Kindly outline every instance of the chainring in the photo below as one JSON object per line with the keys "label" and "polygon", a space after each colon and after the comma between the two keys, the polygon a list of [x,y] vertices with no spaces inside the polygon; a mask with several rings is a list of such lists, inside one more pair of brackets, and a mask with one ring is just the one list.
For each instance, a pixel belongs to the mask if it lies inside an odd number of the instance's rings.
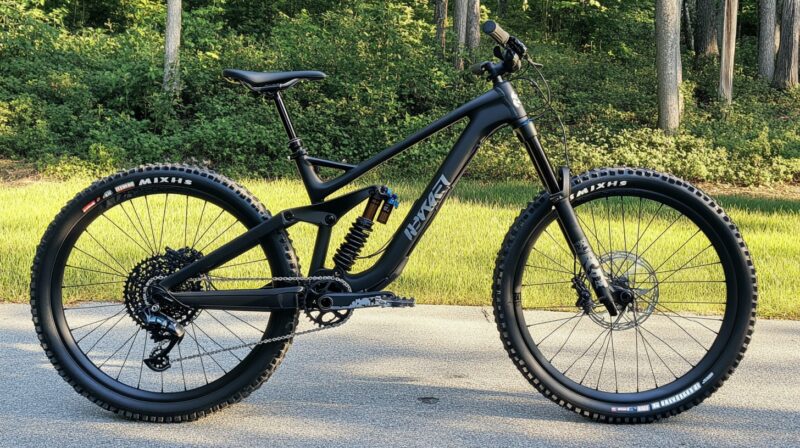
{"label": "chainring", "polygon": [[309,320],[320,327],[324,327],[341,324],[348,320],[352,315],[352,310],[321,310],[317,301],[319,298],[328,293],[349,292],[349,288],[339,281],[326,279],[313,281],[307,286],[304,301],[304,313]]}

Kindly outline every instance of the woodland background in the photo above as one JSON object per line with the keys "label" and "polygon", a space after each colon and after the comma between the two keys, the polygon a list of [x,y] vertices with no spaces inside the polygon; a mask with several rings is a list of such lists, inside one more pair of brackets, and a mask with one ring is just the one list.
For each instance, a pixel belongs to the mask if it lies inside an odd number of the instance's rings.
{"label": "woodland background", "polygon": [[[141,163],[167,160],[200,163],[232,175],[277,177],[295,173],[274,108],[221,78],[222,68],[265,70],[316,69],[328,73],[326,81],[300,84],[285,95],[303,142],[313,155],[356,162],[399,140],[488,88],[487,84],[461,68],[490,57],[493,42],[476,32],[481,21],[491,18],[525,41],[551,83],[554,106],[564,119],[573,172],[600,165],[645,166],[673,172],[690,180],[744,185],[791,183],[800,180],[800,94],[797,84],[800,40],[800,0],[499,0],[312,1],[180,0],[0,0],[0,158],[34,165],[38,171],[57,176],[100,173]],[[522,179],[534,176],[515,138],[507,131],[489,141],[467,174],[474,179]],[[409,151],[383,170],[388,175],[415,180],[436,167],[454,140],[456,129]],[[538,120],[550,154],[559,164],[563,159],[556,122],[545,113]],[[518,84],[532,115],[544,107],[532,90]]]}

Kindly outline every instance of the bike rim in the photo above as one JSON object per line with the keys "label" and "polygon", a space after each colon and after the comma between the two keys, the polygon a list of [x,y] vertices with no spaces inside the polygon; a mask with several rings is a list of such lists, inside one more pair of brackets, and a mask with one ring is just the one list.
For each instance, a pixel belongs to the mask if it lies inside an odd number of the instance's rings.
{"label": "bike rim", "polygon": [[[624,258],[631,266],[637,257],[646,261],[633,268],[649,274],[648,268],[655,272],[658,298],[646,297],[632,310],[635,317],[621,317],[634,323],[626,329],[613,325],[601,304],[588,316],[577,307],[575,292],[564,294],[566,282],[580,269],[564,243],[552,211],[540,221],[531,233],[520,258],[513,287],[520,300],[516,300],[516,316],[523,338],[536,359],[549,375],[570,389],[590,398],[610,402],[637,402],[680,392],[704,378],[722,352],[732,330],[736,304],[736,288],[732,262],[715,231],[701,215],[674,198],[650,191],[630,188],[622,191],[591,193],[574,201],[576,213],[604,268],[621,270]],[[714,277],[714,300],[681,300],[690,292],[676,293],[676,288],[691,289],[689,279],[685,275],[690,271],[700,275],[714,269],[719,277]],[[635,227],[640,208],[628,209],[627,223],[623,224],[624,206],[637,205],[649,201],[652,211],[671,209],[662,219],[656,215],[647,232],[654,232],[648,241],[643,235],[647,223],[639,223],[638,232],[644,240],[637,248]],[[694,226],[693,230],[682,233],[691,243],[673,245],[662,260],[655,255],[659,237],[680,226]],[[678,269],[691,255],[692,248],[704,253],[692,259],[689,269]],[[620,355],[626,351],[624,362],[631,365],[626,375],[620,372]],[[526,301],[529,296],[554,297],[546,303]],[[526,267],[532,263],[541,268],[536,276],[527,275]],[[713,266],[700,266],[710,252],[716,257]],[[542,250],[535,245],[546,240],[552,247]],[[601,217],[598,211],[605,212],[606,228],[600,225]],[[705,286],[706,291],[711,283],[697,283]],[[606,244],[601,240],[609,234]]]}
{"label": "bike rim", "polygon": [[[143,262],[163,254],[169,244],[208,253],[261,221],[229,205],[221,198],[201,190],[172,186],[157,189],[137,188],[135,192],[103,207],[95,206],[77,220],[59,249],[52,277],[51,290],[53,316],[64,344],[74,360],[91,376],[116,392],[140,399],[159,401],[182,400],[204,395],[218,389],[225,378],[234,378],[255,362],[261,362],[259,354],[270,350],[269,346],[241,349],[218,355],[204,354],[217,349],[257,341],[281,331],[270,324],[275,313],[261,313],[234,311],[202,310],[186,322],[186,337],[170,354],[172,360],[200,354],[194,360],[178,361],[166,372],[157,373],[143,366],[142,360],[154,346],[146,331],[135,321],[126,305],[126,291],[132,271]],[[275,260],[270,260],[264,247],[257,247],[208,273],[212,275],[246,277],[270,277],[272,273],[286,275]],[[205,287],[216,289],[257,288],[264,282],[248,281],[222,285],[211,282]],[[96,303],[97,298],[112,299],[113,303]],[[91,279],[80,283],[71,283],[75,278]]]}

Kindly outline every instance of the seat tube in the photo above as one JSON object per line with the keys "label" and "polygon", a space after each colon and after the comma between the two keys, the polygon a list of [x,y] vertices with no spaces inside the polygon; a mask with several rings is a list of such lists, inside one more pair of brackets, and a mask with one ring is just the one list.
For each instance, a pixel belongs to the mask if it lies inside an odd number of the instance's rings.
{"label": "seat tube", "polygon": [[566,179],[558,180],[538,138],[537,132],[533,121],[527,117],[514,131],[524,145],[533,163],[539,177],[542,181],[549,194],[549,199],[555,210],[558,218],[557,222],[574,256],[578,258],[580,264],[600,302],[608,309],[610,315],[614,316],[618,314],[607,278],[593,249],[581,227],[577,217],[569,199],[569,179],[565,169]]}
{"label": "seat tube", "polygon": [[279,113],[284,128],[289,139],[288,146],[292,152],[290,156],[296,163],[299,172],[308,193],[313,202],[317,202],[322,199],[317,197],[314,188],[322,183],[322,182],[310,162],[306,159],[307,153],[302,143],[301,139],[297,136],[280,92],[275,92],[271,94]]}

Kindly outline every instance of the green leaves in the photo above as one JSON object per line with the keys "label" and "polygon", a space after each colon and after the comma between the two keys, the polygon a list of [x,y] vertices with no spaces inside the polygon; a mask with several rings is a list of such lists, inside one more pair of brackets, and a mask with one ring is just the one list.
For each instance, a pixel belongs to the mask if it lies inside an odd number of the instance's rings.
{"label": "green leaves", "polygon": [[[151,0],[121,0],[105,4],[120,8],[97,28],[74,26],[68,6],[85,0],[54,0],[46,11],[39,2],[0,2],[0,157],[25,158],[51,167],[61,163],[84,170],[111,169],[164,160],[204,163],[231,174],[277,176],[294,174],[294,166],[286,160],[286,137],[271,102],[256,99],[240,86],[221,79],[222,68],[261,70],[319,69],[330,75],[325,81],[301,83],[284,94],[297,129],[312,155],[353,162],[362,161],[488,89],[488,83],[452,69],[449,63],[436,58],[431,6],[426,2],[389,2],[285,0],[257,6],[252,0],[198,0],[184,3],[181,96],[175,100],[160,93],[163,70],[163,2]],[[744,35],[737,50],[736,101],[732,108],[721,108],[714,99],[718,72],[712,61],[696,66],[684,60],[684,133],[670,139],[655,131],[655,89],[650,2],[601,0],[598,4],[565,0],[549,5],[564,9],[557,24],[578,34],[556,34],[561,43],[535,38],[537,19],[520,12],[509,25],[528,43],[551,83],[555,104],[568,126],[573,171],[609,164],[641,165],[667,170],[694,180],[725,181],[747,184],[781,181],[800,177],[799,91],[782,94],[755,80],[755,40]],[[484,180],[534,178],[525,153],[511,134],[504,131],[485,144],[467,175]],[[422,177],[432,172],[449,150],[461,128],[457,126],[395,158],[381,173],[395,177]],[[549,115],[536,119],[547,150],[556,163],[563,163],[558,131]],[[515,83],[532,116],[541,108],[533,90]],[[485,39],[476,60],[488,59],[492,45]],[[531,2],[532,15],[539,14],[544,5]],[[574,39],[582,32],[589,46]]]}

